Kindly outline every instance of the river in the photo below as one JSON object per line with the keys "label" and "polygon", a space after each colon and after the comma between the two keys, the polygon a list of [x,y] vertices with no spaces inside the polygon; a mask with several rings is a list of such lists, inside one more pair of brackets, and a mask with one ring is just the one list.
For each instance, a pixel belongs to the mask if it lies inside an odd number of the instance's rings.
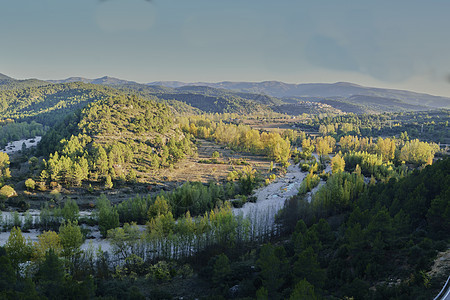
{"label": "river", "polygon": [[42,137],[40,136],[35,136],[34,138],[18,140],[19,141],[13,141],[8,143],[4,149],[0,149],[0,151],[5,152],[8,154],[11,154],[19,151],[22,150],[22,146],[24,142],[27,149],[28,148],[36,146],[40,141]]}
{"label": "river", "polygon": [[[241,215],[245,218],[252,218],[253,224],[262,223],[265,228],[271,228],[275,223],[275,217],[279,210],[283,208],[285,201],[291,197],[297,194],[301,183],[309,172],[303,172],[299,166],[293,164],[288,167],[285,175],[277,179],[268,185],[255,190],[254,195],[257,199],[256,203],[247,202],[240,208],[234,208],[232,213],[236,216]],[[111,246],[107,239],[102,239],[97,225],[90,227],[83,224],[82,226],[90,232],[88,238],[81,247],[84,251],[89,248],[97,249],[101,247],[103,251],[111,250]],[[33,242],[37,242],[40,231],[34,229],[29,232],[23,232],[23,236]],[[12,224],[13,217],[13,213],[9,212],[2,212],[1,219],[3,225],[7,219]],[[0,246],[4,245],[7,241],[10,234],[9,232],[0,232]],[[39,216],[40,210],[30,210],[29,212],[34,222]],[[93,211],[80,211],[80,216],[89,216]],[[312,192],[307,194],[307,199],[311,200],[311,194],[318,190],[317,186]],[[24,213],[19,213],[20,220],[24,223],[25,217]],[[331,168],[328,165],[326,171],[330,171]],[[324,185],[323,180],[319,185]],[[145,226],[140,226],[142,231]]]}

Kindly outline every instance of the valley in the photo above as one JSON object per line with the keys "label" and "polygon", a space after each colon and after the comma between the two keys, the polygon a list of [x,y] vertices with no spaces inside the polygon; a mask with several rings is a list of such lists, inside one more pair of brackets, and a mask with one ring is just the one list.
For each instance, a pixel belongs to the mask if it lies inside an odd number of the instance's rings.
{"label": "valley", "polygon": [[[87,293],[116,298],[137,293],[151,299],[195,298],[199,297],[245,299],[266,296],[271,299],[293,298],[306,289],[311,296],[328,299],[351,297],[358,299],[392,298],[401,293],[411,298],[430,297],[437,294],[446,278],[444,273],[435,271],[434,264],[449,248],[450,215],[448,149],[450,112],[445,98],[393,90],[379,90],[343,83],[324,85],[289,85],[276,82],[268,83],[166,84],[144,84],[108,77],[91,80],[76,77],[61,81],[17,80],[7,76],[0,91],[0,138],[4,151],[0,152],[0,202],[2,213],[0,220],[0,259],[4,272],[18,273],[17,282],[29,280],[41,288],[46,285],[34,271],[55,261],[53,267],[67,275],[58,284],[73,287],[78,298]],[[117,289],[104,289],[115,284]]]}

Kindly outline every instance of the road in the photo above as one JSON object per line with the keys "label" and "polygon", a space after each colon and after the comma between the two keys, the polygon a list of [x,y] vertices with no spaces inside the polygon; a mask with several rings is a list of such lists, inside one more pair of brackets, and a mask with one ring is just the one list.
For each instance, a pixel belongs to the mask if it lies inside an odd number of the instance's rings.
{"label": "road", "polygon": [[444,286],[440,292],[434,299],[435,300],[450,300],[450,276],[449,276]]}

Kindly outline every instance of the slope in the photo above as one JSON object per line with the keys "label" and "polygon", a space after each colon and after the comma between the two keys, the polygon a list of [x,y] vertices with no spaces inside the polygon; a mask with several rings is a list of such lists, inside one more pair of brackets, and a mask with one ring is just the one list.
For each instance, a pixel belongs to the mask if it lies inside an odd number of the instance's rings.
{"label": "slope", "polygon": [[199,110],[208,113],[237,113],[241,114],[262,113],[271,111],[268,105],[280,104],[284,103],[279,99],[264,95],[238,92],[201,86],[193,86],[177,88],[173,88],[160,86],[150,86],[139,84],[127,84],[123,85],[115,85],[114,87],[125,93],[134,93],[142,97],[155,97],[166,100],[182,102]]}
{"label": "slope", "polygon": [[93,101],[107,98],[111,96],[118,95],[119,91],[104,86],[79,83],[69,83],[65,84],[49,84],[45,86],[34,87],[30,87],[22,89],[8,90],[0,92],[0,113],[3,118],[9,118],[17,120],[33,121],[46,125],[53,125],[64,118],[67,114],[83,107],[88,103]]}
{"label": "slope", "polygon": [[[228,89],[242,92],[266,94],[275,97],[298,97],[347,98],[356,95],[372,96],[384,98],[396,99],[411,105],[424,105],[434,107],[450,108],[450,98],[431,95],[402,90],[366,87],[350,83],[340,82],[331,84],[325,83],[291,84],[276,81],[254,82],[231,82],[227,81],[216,83],[183,83],[177,82],[175,86],[190,85],[201,85],[211,87]],[[174,86],[173,82],[157,82],[161,85]]]}
{"label": "slope", "polygon": [[24,89],[22,88],[32,87],[43,86],[48,84],[48,82],[43,81],[36,79],[17,80],[6,75],[0,73],[0,91],[5,90]]}
{"label": "slope", "polygon": [[171,166],[186,155],[192,153],[192,144],[189,136],[184,135],[174,122],[174,118],[168,106],[164,104],[132,96],[121,96],[99,100],[90,104],[80,111],[72,115],[55,127],[44,136],[39,144],[38,153],[49,157],[41,177],[64,184],[78,186],[84,181],[96,183],[106,180],[128,180],[132,181],[152,170]]}

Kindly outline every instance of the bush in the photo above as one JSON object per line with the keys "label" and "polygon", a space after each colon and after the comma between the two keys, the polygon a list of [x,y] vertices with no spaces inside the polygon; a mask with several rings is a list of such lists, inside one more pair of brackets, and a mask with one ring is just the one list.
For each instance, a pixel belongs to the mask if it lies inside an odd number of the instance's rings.
{"label": "bush", "polygon": [[25,185],[28,190],[33,190],[35,189],[36,183],[33,179],[30,178],[25,181]]}
{"label": "bush", "polygon": [[4,185],[0,190],[0,198],[9,198],[17,195],[16,191],[10,186],[8,185]]}

